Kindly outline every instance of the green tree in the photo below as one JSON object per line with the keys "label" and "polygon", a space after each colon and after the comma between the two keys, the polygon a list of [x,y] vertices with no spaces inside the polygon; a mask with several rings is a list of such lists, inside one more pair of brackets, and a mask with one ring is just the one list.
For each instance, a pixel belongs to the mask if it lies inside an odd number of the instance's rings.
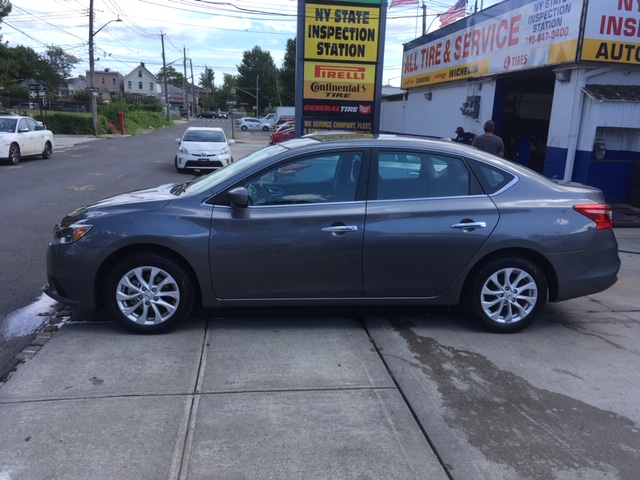
{"label": "green tree", "polygon": [[215,86],[214,84],[215,74],[212,68],[208,67],[205,63],[204,71],[200,73],[199,80],[199,84],[202,88],[207,90],[207,93],[213,93]]}
{"label": "green tree", "polygon": [[199,74],[199,85],[203,88],[203,92],[199,97],[199,106],[205,110],[214,110],[218,108],[218,105],[214,96],[215,88],[214,82],[215,76],[213,69],[209,67],[205,63],[204,71]]}
{"label": "green tree", "polygon": [[[237,94],[241,101],[252,105],[256,105],[256,86],[258,89],[258,96],[260,112],[255,112],[258,116],[269,104],[273,105],[277,104],[278,94],[278,71],[270,52],[262,50],[260,46],[255,46],[252,50],[243,52],[243,59],[241,64],[236,66],[238,71],[237,82]],[[248,94],[242,90],[249,92]]]}
{"label": "green tree", "polygon": [[[183,89],[184,75],[176,70],[173,66],[170,65],[166,67],[166,82]],[[165,67],[161,68],[156,76],[160,82],[164,82],[165,72]]]}
{"label": "green tree", "polygon": [[70,77],[74,66],[79,62],[78,58],[65,52],[62,48],[51,45],[47,47],[47,51],[43,59],[48,66],[42,74],[40,79],[46,81],[49,86],[57,87],[66,82],[66,79]]}
{"label": "green tree", "polygon": [[281,105],[290,106],[295,105],[296,95],[296,38],[287,40],[287,43],[282,67],[280,70],[279,82],[280,87],[279,90],[280,96],[279,100]]}

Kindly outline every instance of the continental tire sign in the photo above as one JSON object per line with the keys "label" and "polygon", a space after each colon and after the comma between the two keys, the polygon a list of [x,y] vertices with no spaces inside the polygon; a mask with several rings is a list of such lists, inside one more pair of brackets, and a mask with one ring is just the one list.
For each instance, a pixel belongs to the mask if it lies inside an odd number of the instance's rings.
{"label": "continental tire sign", "polygon": [[304,58],[298,60],[297,70],[304,72],[297,85],[297,114],[302,114],[302,121],[295,124],[301,135],[322,130],[344,130],[365,133],[377,133],[378,127],[379,98],[376,104],[376,91],[380,91],[383,38],[385,13],[381,8],[381,0],[322,1],[318,0],[300,3],[298,12],[305,20],[298,25],[298,40],[302,39],[302,45],[298,44],[298,51],[304,52]]}

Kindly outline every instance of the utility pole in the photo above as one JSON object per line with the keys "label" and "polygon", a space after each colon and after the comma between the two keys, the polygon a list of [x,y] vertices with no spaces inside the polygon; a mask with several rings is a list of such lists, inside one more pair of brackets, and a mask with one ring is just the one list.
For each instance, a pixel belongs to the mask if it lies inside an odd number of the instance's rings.
{"label": "utility pole", "polygon": [[427,31],[426,22],[426,2],[423,1],[422,8],[422,35],[426,35]]}
{"label": "utility pole", "polygon": [[196,92],[194,79],[193,70],[192,59],[189,59],[190,65],[191,74],[192,94],[192,103],[193,115],[195,118],[197,109],[196,102]]}
{"label": "utility pole", "polygon": [[259,81],[260,75],[257,75],[256,80],[256,118],[259,118]]}
{"label": "utility pole", "polygon": [[170,117],[169,106],[169,96],[167,86],[167,80],[166,61],[165,56],[164,39],[164,35],[161,30],[162,53],[163,67],[163,79],[165,99],[166,118],[168,121]]}
{"label": "utility pole", "polygon": [[93,31],[94,23],[94,16],[93,9],[94,1],[90,0],[89,11],[89,52],[90,74],[90,82],[91,104],[94,136],[97,137],[99,134],[99,130],[97,110],[97,102],[96,95],[94,91],[94,78],[95,74],[94,59],[94,48],[93,44],[94,30]]}
{"label": "utility pole", "polygon": [[186,47],[183,47],[183,86],[184,90],[183,105],[186,112],[186,116],[188,122],[189,119],[188,96],[187,85],[187,81],[186,58]]}

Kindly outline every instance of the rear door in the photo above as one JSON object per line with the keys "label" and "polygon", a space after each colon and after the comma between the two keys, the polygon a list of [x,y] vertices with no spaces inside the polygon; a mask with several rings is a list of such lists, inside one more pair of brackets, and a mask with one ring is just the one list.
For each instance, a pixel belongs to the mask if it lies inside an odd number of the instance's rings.
{"label": "rear door", "polygon": [[441,294],[464,268],[491,234],[498,220],[498,212],[492,201],[482,193],[478,184],[462,158],[434,153],[399,150],[380,150],[372,154],[372,179],[378,179],[370,188],[363,248],[363,268],[365,295],[371,297],[432,297]]}

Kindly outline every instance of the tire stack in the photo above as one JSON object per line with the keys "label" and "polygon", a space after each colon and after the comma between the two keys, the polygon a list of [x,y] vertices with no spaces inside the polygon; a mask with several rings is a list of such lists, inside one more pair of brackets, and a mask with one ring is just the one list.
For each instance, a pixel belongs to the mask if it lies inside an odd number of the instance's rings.
{"label": "tire stack", "polygon": [[630,188],[628,198],[628,203],[635,207],[640,207],[640,161],[636,161],[635,166],[631,174],[630,181]]}

